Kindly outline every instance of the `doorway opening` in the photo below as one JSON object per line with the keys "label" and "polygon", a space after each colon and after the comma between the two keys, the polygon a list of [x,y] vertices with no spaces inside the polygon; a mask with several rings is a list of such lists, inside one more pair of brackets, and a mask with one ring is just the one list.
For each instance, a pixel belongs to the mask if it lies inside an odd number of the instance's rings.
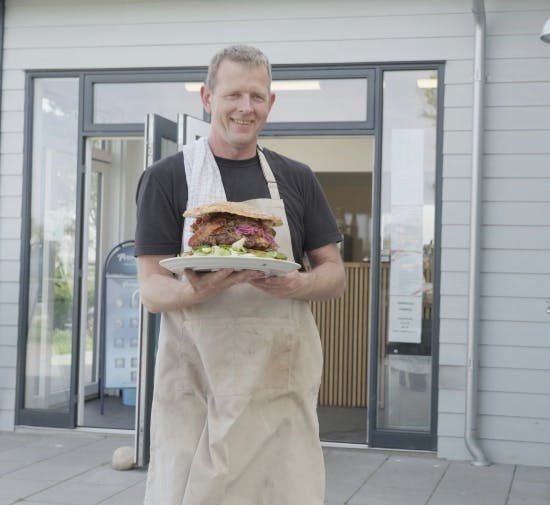
{"label": "doorway opening", "polygon": [[318,136],[269,137],[260,139],[262,145],[308,164],[314,171],[323,188],[335,216],[344,239],[339,248],[346,271],[346,292],[341,299],[310,303],[320,334],[324,360],[323,373],[317,410],[318,414],[321,440],[325,442],[367,444],[368,375],[370,318],[369,313],[370,260],[372,228],[372,193],[374,149],[374,135],[355,135],[351,136]]}
{"label": "doorway opening", "polygon": [[[117,311],[113,321],[115,336],[112,342],[106,343],[102,330],[102,323],[106,311],[106,261],[110,254],[118,245],[128,241],[133,241],[136,221],[135,191],[143,168],[144,143],[142,138],[110,138],[88,138],[86,142],[86,175],[83,238],[84,247],[82,300],[83,314],[80,332],[80,363],[77,425],[84,427],[133,430],[135,426],[135,383],[136,379],[139,320],[139,301],[136,296],[137,280],[132,274],[121,280],[117,293],[109,298],[109,302]],[[112,346],[117,352],[109,352]],[[110,379],[116,372],[116,379]]]}

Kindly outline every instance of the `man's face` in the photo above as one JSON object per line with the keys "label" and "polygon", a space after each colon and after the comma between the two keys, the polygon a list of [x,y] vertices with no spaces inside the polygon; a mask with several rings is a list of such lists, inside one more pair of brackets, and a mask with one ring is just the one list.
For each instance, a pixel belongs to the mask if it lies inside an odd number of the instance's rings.
{"label": "man's face", "polygon": [[276,96],[270,93],[268,86],[269,82],[267,70],[262,66],[250,66],[224,60],[219,67],[214,91],[202,86],[201,95],[205,110],[211,114],[211,132],[209,136],[209,144],[215,155],[230,159],[246,159],[254,156],[256,151],[257,138],[266,121]]}

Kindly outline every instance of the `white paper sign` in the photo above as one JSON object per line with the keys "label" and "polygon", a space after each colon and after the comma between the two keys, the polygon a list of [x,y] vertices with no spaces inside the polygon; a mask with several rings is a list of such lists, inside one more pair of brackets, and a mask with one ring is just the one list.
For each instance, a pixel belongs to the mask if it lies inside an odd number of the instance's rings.
{"label": "white paper sign", "polygon": [[393,342],[420,343],[422,334],[422,293],[424,281],[423,270],[423,248],[422,244],[423,232],[424,174],[424,131],[420,129],[396,129],[392,131],[391,168],[391,260],[389,299],[388,341]]}
{"label": "white paper sign", "polygon": [[393,342],[420,343],[421,339],[421,320],[422,296],[409,296],[391,295],[389,302],[389,311],[390,315],[388,333],[388,341]]}

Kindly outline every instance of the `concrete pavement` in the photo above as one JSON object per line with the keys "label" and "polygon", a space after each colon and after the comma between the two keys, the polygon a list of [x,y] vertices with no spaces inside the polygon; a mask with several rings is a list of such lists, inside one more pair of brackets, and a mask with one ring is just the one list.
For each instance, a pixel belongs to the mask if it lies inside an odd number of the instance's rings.
{"label": "concrete pavement", "polygon": [[[437,458],[433,454],[359,449],[324,448],[327,476],[326,505],[523,505],[550,505],[550,468],[509,465],[492,465],[488,467],[475,467],[466,462],[450,462]],[[16,432],[0,432],[0,505],[141,505],[144,491],[145,470],[115,471],[110,466],[112,453],[118,447],[132,445],[132,436],[124,434],[111,434],[74,430],[60,430],[19,428]]]}

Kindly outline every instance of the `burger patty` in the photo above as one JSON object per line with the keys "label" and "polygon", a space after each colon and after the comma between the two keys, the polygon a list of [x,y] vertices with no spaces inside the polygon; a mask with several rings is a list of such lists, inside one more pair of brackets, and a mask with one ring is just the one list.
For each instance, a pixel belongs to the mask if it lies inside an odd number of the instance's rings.
{"label": "burger patty", "polygon": [[193,234],[189,241],[189,247],[195,248],[204,245],[230,245],[244,237],[245,241],[244,246],[250,249],[266,250],[271,249],[277,249],[277,245],[274,239],[275,231],[271,221],[257,219],[225,213],[213,213],[198,217],[191,227]]}

